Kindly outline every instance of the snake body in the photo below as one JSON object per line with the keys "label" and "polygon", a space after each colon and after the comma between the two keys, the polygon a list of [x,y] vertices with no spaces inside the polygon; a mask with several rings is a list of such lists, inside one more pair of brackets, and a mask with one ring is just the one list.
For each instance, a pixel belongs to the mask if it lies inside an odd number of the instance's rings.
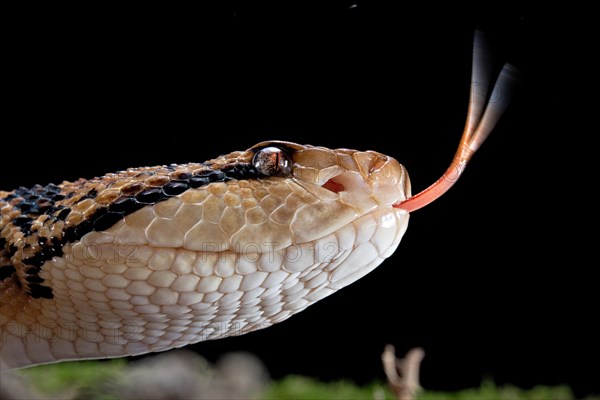
{"label": "snake body", "polygon": [[395,251],[408,224],[409,212],[392,206],[410,196],[410,183],[405,169],[393,158],[371,151],[338,150],[273,141],[260,143],[247,150],[233,152],[202,163],[136,168],[91,179],[0,192],[0,359],[5,367],[16,368],[65,360],[117,357],[165,350],[205,340],[243,334],[280,322],[367,274]]}

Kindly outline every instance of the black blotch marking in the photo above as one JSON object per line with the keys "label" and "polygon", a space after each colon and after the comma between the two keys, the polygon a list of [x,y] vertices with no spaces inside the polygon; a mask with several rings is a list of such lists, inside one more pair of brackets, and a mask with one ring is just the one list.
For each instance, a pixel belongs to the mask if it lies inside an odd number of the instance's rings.
{"label": "black blotch marking", "polygon": [[160,201],[165,199],[165,193],[159,188],[151,188],[153,189],[148,189],[141,192],[136,195],[135,198],[138,202],[143,203],[147,205],[152,205]]}
{"label": "black blotch marking", "polygon": [[18,226],[16,227],[21,227],[26,224],[32,222],[32,218],[22,215],[15,218],[12,221],[13,225]]}
{"label": "black blotch marking", "polygon": [[37,275],[29,275],[25,277],[25,280],[30,284],[39,284],[45,281]]}
{"label": "black blotch marking", "polygon": [[96,189],[94,188],[95,189],[91,189],[86,195],[82,197],[82,200],[85,199],[89,198],[94,199],[97,195],[98,194]]}
{"label": "black blotch marking", "polygon": [[239,164],[222,171],[226,174],[226,175],[232,179],[236,179],[240,180],[245,179],[256,179],[259,177],[259,173],[253,165],[247,164]]}
{"label": "black blotch marking", "polygon": [[53,257],[55,256],[59,257],[63,255],[63,242],[61,242],[61,240],[57,238],[53,238],[51,242],[47,244],[45,248],[48,255],[48,256]]}
{"label": "black blotch marking", "polygon": [[30,212],[30,211],[34,213],[37,211],[33,209],[37,209],[36,204],[33,203],[28,201],[23,201],[16,206],[22,213],[26,214]]}
{"label": "black blotch marking", "polygon": [[56,218],[63,221],[67,218],[71,211],[71,209],[67,208],[63,208],[56,216]]}
{"label": "black blotch marking", "polygon": [[32,233],[31,228],[33,224],[33,221],[29,221],[29,222],[24,223],[20,228],[24,235],[25,236],[27,237],[31,235]]}
{"label": "black blotch marking", "polygon": [[54,202],[47,198],[42,198],[38,200],[37,199],[36,205],[37,209],[37,213],[42,214],[44,214],[54,206]]}
{"label": "black blotch marking", "polygon": [[89,218],[93,222],[108,212],[108,207],[98,207],[94,212]]}
{"label": "black blotch marking", "polygon": [[24,215],[22,215],[12,220],[13,225],[17,226],[26,237],[30,235],[31,235],[31,228],[34,221],[32,218]]}
{"label": "black blotch marking", "polygon": [[8,265],[0,267],[0,281],[12,276],[12,275],[16,273],[16,269],[11,265]]}
{"label": "black blotch marking", "polygon": [[40,251],[34,255],[29,258],[21,260],[23,264],[38,268],[39,269],[47,260],[45,259],[46,255],[46,252],[42,251]]}
{"label": "black blotch marking", "polygon": [[62,242],[66,244],[72,242],[76,240],[75,231],[75,227],[73,226],[69,226],[68,228],[64,229],[63,233]]}
{"label": "black blotch marking", "polygon": [[[78,225],[74,228],[74,234],[75,240],[78,240],[86,234],[92,231],[93,230],[93,226],[94,220],[90,219],[83,221]],[[94,216],[93,214],[92,217]]]}
{"label": "black blotch marking", "polygon": [[40,268],[35,266],[27,266],[24,270],[25,274],[35,274],[39,272]]}
{"label": "black blotch marking", "polygon": [[15,194],[12,193],[8,195],[5,197],[1,199],[8,202],[9,202],[14,199],[18,197],[20,197]]}
{"label": "black blotch marking", "polygon": [[29,285],[29,293],[32,298],[41,298],[52,299],[53,297],[52,291],[51,288],[37,284],[33,284]]}
{"label": "black blotch marking", "polygon": [[123,213],[115,212],[108,212],[98,217],[94,222],[93,227],[95,231],[102,231],[110,228],[119,221],[123,219]]}
{"label": "black blotch marking", "polygon": [[109,207],[109,211],[114,212],[121,212],[125,215],[132,213],[144,207],[145,205],[137,201],[134,197],[127,196],[123,196],[118,198],[111,203]]}
{"label": "black blotch marking", "polygon": [[210,182],[216,182],[225,181],[227,177],[227,176],[224,171],[219,170],[218,171],[214,171],[211,173],[207,175],[209,179]]}
{"label": "black blotch marking", "polygon": [[209,178],[205,176],[193,176],[188,182],[190,188],[197,188],[209,184],[210,182]]}
{"label": "black blotch marking", "polygon": [[168,196],[174,196],[182,193],[187,190],[189,186],[187,182],[181,182],[173,181],[168,183],[162,187],[164,194]]}

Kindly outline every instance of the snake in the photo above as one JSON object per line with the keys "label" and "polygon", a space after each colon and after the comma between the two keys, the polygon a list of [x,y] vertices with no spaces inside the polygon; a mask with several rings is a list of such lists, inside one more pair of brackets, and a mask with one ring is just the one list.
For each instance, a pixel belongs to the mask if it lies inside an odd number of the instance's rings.
{"label": "snake", "polygon": [[[275,140],[262,142],[242,151],[234,151],[204,162],[134,168],[89,179],[0,191],[0,361],[4,370],[70,360],[120,357],[167,350],[206,340],[245,334],[283,321],[370,273],[396,250],[408,225],[410,213],[434,201],[454,184],[475,151],[490,133],[508,102],[489,100],[485,89],[471,92],[466,126],[457,152],[448,170],[431,186],[413,197],[407,169],[392,157],[373,151],[334,149]],[[486,81],[484,75],[481,35],[476,35],[472,84]],[[505,88],[515,79],[510,65],[506,64],[494,86]]]}

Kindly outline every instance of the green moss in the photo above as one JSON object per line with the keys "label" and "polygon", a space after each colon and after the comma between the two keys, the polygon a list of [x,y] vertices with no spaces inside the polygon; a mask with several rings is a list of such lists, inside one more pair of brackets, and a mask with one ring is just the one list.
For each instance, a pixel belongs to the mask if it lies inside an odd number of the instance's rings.
{"label": "green moss", "polygon": [[[381,383],[376,383],[366,386],[360,387],[350,382],[342,381],[331,383],[325,383],[309,378],[297,376],[290,376],[279,381],[272,383],[263,397],[265,400],[312,399],[388,399],[393,400],[394,398],[385,384]],[[469,389],[453,392],[446,392],[424,391],[418,395],[417,400],[570,400],[575,398],[570,389],[564,386],[552,387],[538,386],[531,389],[522,389],[512,386],[496,386],[493,382],[487,381],[478,388]]]}
{"label": "green moss", "polygon": [[104,361],[82,361],[45,365],[27,369],[18,372],[35,385],[36,388],[39,392],[47,394],[66,393],[76,391],[79,393],[93,391],[100,387],[101,385],[119,374],[126,366],[126,360],[122,359],[115,359]]}
{"label": "green moss", "polygon": [[315,379],[301,376],[289,376],[281,380],[272,383],[262,397],[266,400],[284,400],[311,399],[350,400],[377,399],[394,400],[393,396],[384,384],[376,383],[366,386],[358,386],[351,382],[347,381],[340,381],[329,383],[321,382]]}
{"label": "green moss", "polygon": [[571,391],[568,387],[564,386],[549,387],[545,386],[537,386],[531,389],[521,389],[511,385],[499,386],[490,381],[484,381],[480,387],[453,392],[441,392],[427,391],[423,392],[418,396],[418,400],[571,400],[575,399]]}
{"label": "green moss", "polygon": [[[107,392],[107,383],[118,377],[128,363],[123,359],[103,361],[89,361],[64,363],[35,367],[18,372],[35,385],[38,391],[47,395],[68,394],[70,398],[89,399],[112,399]],[[393,396],[385,383],[379,382],[364,386],[359,386],[350,381],[322,382],[312,378],[300,376],[289,376],[283,379],[272,382],[265,391],[262,398],[268,400],[307,399],[354,400],[371,399],[394,400]],[[480,387],[453,392],[422,391],[418,396],[418,400],[570,400],[575,398],[567,386],[550,387],[539,386],[529,389],[521,389],[511,385],[498,386],[491,381],[484,381]]]}

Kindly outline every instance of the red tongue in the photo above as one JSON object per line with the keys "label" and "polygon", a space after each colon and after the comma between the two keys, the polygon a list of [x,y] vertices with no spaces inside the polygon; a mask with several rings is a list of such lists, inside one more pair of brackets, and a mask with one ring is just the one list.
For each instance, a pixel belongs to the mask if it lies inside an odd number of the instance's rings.
{"label": "red tongue", "polygon": [[338,193],[345,190],[344,186],[341,184],[336,182],[332,179],[331,179],[326,182],[326,183],[322,185],[322,187],[335,193]]}

